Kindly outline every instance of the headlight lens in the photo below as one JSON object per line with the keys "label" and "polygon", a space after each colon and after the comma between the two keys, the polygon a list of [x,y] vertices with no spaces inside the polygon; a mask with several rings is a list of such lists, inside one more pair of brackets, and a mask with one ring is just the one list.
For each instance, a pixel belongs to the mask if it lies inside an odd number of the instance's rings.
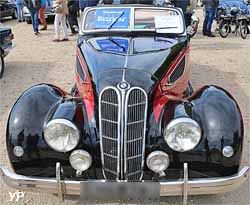
{"label": "headlight lens", "polygon": [[71,165],[75,170],[80,171],[84,171],[86,170],[91,166],[92,162],[92,158],[90,154],[86,151],[82,150],[76,150],[71,153],[70,158],[69,160]]}
{"label": "headlight lens", "polygon": [[76,147],[79,141],[80,137],[79,131],[75,125],[71,122],[69,120],[63,119],[54,119],[48,123],[44,130],[44,136],[45,140],[50,147],[57,151],[62,152],[66,152],[70,151]]}
{"label": "headlight lens", "polygon": [[189,118],[178,118],[173,120],[167,125],[167,126],[164,131],[164,136],[165,140],[171,149],[172,149],[179,152],[183,152],[191,150],[198,144],[201,138],[201,129],[198,123],[195,121]]}

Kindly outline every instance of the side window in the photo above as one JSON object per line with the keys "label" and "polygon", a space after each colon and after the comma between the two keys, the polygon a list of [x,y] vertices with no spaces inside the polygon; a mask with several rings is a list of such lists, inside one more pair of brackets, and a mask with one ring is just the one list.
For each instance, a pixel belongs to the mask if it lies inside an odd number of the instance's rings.
{"label": "side window", "polygon": [[80,63],[79,57],[77,55],[76,60],[76,70],[80,77],[82,81],[85,81],[85,75],[82,67]]}
{"label": "side window", "polygon": [[185,57],[183,57],[183,58],[176,68],[172,73],[170,76],[169,81],[169,83],[173,83],[177,80],[183,75],[185,67]]}

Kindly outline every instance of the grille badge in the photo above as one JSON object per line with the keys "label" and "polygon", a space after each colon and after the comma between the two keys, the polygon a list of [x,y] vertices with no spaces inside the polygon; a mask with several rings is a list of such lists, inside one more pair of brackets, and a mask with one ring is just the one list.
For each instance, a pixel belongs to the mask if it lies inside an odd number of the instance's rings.
{"label": "grille badge", "polygon": [[130,88],[130,86],[127,82],[123,81],[122,82],[118,84],[118,88],[122,90],[125,90]]}

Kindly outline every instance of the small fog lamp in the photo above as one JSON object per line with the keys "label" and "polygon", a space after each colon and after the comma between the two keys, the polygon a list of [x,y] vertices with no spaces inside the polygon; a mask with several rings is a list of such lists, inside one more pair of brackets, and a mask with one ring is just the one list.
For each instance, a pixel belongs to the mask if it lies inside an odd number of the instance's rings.
{"label": "small fog lamp", "polygon": [[222,151],[224,157],[225,157],[229,158],[233,156],[234,152],[233,148],[230,146],[225,146]]}
{"label": "small fog lamp", "polygon": [[170,163],[168,154],[162,151],[154,151],[148,155],[147,160],[146,162],[149,169],[154,172],[164,176],[165,175],[164,172],[169,166]]}
{"label": "small fog lamp", "polygon": [[90,154],[86,151],[82,150],[76,150],[72,152],[69,159],[71,166],[76,170],[82,172],[80,171],[84,171],[86,170],[91,166],[92,162],[92,158]]}
{"label": "small fog lamp", "polygon": [[22,157],[24,155],[24,151],[23,147],[19,146],[15,146],[13,149],[13,151],[14,155],[18,157]]}

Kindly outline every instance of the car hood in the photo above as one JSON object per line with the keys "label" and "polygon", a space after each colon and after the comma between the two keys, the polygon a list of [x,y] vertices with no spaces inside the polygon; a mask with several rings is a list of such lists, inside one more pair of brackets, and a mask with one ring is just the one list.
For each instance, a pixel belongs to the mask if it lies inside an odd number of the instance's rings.
{"label": "car hood", "polygon": [[115,86],[124,79],[132,85],[130,86],[138,86],[142,87],[146,90],[150,91],[150,89],[162,76],[167,70],[172,62],[187,45],[187,40],[185,38],[148,37],[87,37],[80,44],[81,51],[88,67],[88,71],[98,92],[104,87],[109,86]]}

